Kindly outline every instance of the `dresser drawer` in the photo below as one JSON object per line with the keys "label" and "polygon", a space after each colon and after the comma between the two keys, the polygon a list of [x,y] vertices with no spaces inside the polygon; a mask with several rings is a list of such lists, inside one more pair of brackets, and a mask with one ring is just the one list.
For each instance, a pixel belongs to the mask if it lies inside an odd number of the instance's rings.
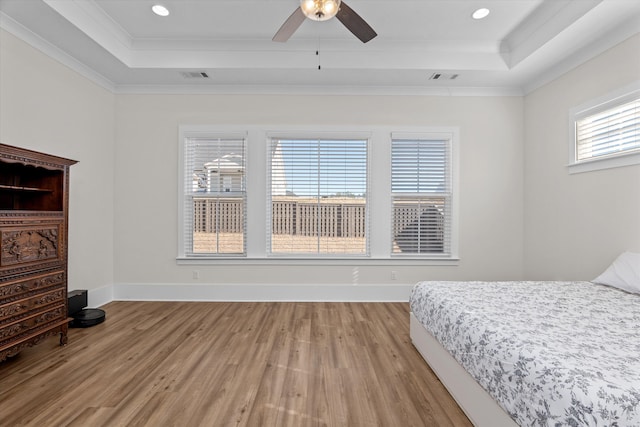
{"label": "dresser drawer", "polygon": [[35,333],[40,329],[46,328],[51,323],[66,319],[66,309],[64,305],[49,307],[47,310],[36,313],[32,313],[27,317],[4,324],[0,324],[0,347],[11,339],[17,338],[22,335],[26,335]]}
{"label": "dresser drawer", "polygon": [[65,301],[66,291],[63,287],[58,289],[53,289],[46,292],[37,294],[30,297],[7,303],[0,304],[0,324],[7,319],[18,317],[23,317],[30,312],[37,311],[42,311],[43,308],[53,304],[64,304]]}
{"label": "dresser drawer", "polygon": [[47,288],[65,286],[65,271],[56,271],[51,273],[38,275],[13,281],[0,285],[0,301],[7,302],[23,298],[36,291],[43,290]]}

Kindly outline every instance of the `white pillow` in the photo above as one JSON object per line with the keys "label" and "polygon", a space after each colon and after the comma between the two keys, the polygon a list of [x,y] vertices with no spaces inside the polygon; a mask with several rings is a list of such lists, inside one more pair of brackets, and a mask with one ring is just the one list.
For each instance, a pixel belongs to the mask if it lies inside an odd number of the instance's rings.
{"label": "white pillow", "polygon": [[624,252],[608,267],[606,271],[593,280],[593,282],[618,288],[628,292],[640,294],[640,253]]}

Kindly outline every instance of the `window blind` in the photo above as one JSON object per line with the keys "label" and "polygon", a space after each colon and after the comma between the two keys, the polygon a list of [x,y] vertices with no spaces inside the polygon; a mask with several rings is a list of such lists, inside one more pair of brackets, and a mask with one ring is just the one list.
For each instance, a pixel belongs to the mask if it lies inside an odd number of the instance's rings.
{"label": "window blind", "polygon": [[392,254],[401,255],[430,254],[445,255],[450,254],[451,218],[451,171],[450,140],[437,140],[413,138],[409,139],[393,138],[391,149],[392,237]]}
{"label": "window blind", "polygon": [[185,219],[184,244],[186,255],[219,255],[228,254],[237,255],[246,253],[245,235],[246,231],[245,148],[245,138],[185,138],[184,215]]}
{"label": "window blind", "polygon": [[328,139],[293,139],[271,138],[269,162],[269,191],[267,210],[270,214],[267,225],[269,248],[269,253],[273,255],[368,255],[367,210],[367,140],[355,139],[342,140]]}
{"label": "window blind", "polygon": [[583,118],[576,120],[576,162],[640,151],[640,98],[632,101]]}

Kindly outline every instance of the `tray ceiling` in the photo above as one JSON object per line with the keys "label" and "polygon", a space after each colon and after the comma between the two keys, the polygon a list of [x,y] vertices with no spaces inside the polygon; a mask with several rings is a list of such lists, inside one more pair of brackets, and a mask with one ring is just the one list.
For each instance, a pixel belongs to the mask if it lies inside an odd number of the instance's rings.
{"label": "tray ceiling", "polygon": [[[402,1],[352,0],[346,3],[374,28],[378,36],[366,44],[360,42],[336,18],[323,22],[305,21],[286,43],[272,42],[273,35],[300,3],[296,0],[66,0],[0,0],[0,26],[115,92],[340,93],[496,93],[513,94],[524,93],[640,31],[640,2],[633,0],[431,0]],[[153,3],[161,3],[171,11],[169,17],[159,17],[150,12]],[[491,10],[484,20],[473,20],[470,15],[481,6]]]}

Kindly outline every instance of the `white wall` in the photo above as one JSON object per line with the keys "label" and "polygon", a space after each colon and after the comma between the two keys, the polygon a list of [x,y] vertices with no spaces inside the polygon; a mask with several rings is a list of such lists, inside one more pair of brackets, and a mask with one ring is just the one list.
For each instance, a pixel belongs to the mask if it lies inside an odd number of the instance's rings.
{"label": "white wall", "polygon": [[[191,285],[188,292],[208,284],[352,285],[356,268],[358,284],[407,285],[423,279],[467,280],[554,279],[591,279],[624,250],[640,251],[640,166],[568,175],[568,109],[640,79],[640,36],[636,36],[523,98],[511,97],[190,95],[116,95],[99,87],[6,32],[0,30],[0,141],[79,160],[71,173],[70,290],[84,288],[97,292],[119,284],[151,289],[156,284]],[[308,126],[316,123],[320,126],[455,126],[460,127],[460,262],[458,266],[395,266],[366,263],[335,266],[188,266],[176,264],[178,126],[182,124]],[[318,108],[328,111],[318,123],[304,113]],[[194,268],[200,271],[200,280],[191,278]],[[397,281],[391,281],[391,270],[397,271]]]}
{"label": "white wall", "polygon": [[[521,279],[523,268],[523,98],[515,97],[344,96],[194,95],[116,95],[101,88],[8,33],[0,31],[0,139],[4,142],[79,160],[71,173],[70,254],[69,289],[90,289],[90,296],[114,285],[153,289],[159,284],[193,285],[187,288],[196,296],[201,285],[246,284],[250,285],[275,284],[308,286],[326,285],[335,291],[339,285],[360,284],[405,286],[426,279]],[[460,261],[458,266],[403,266],[377,265],[367,262],[336,266],[270,265],[193,266],[177,265],[177,176],[178,126],[184,124],[292,126],[296,125],[343,126],[454,126],[460,128]],[[318,108],[328,111],[319,122],[305,112]],[[192,270],[200,270],[200,280],[192,279]],[[391,271],[397,271],[397,281],[391,281]]]}
{"label": "white wall", "polygon": [[69,247],[69,289],[97,289],[111,286],[113,282],[113,211],[114,187],[113,183],[114,165],[113,145],[115,130],[115,96],[26,44],[7,32],[0,30],[0,142],[73,159],[80,162],[71,167]]}
{"label": "white wall", "polygon": [[[190,284],[349,284],[353,282],[354,267],[358,267],[358,284],[409,284],[428,279],[520,279],[522,274],[523,226],[523,106],[521,97],[340,96],[199,95],[117,95],[115,242],[115,283],[128,285],[185,283]],[[375,126],[380,124],[402,126],[456,126],[460,128],[460,262],[458,266],[382,266],[364,262],[344,266],[275,266],[263,265],[193,266],[177,265],[177,187],[178,125],[226,125],[308,126]],[[391,282],[391,270],[397,271],[397,281]],[[194,280],[191,273],[199,269],[200,279]],[[309,114],[322,108],[322,115]]]}
{"label": "white wall", "polygon": [[569,156],[569,109],[636,81],[640,81],[640,35],[636,35],[525,97],[524,107],[525,115],[525,214],[524,218],[525,230],[525,278],[533,279],[591,280],[606,268],[617,255],[626,250],[640,252],[640,165],[569,175],[567,167]]}

